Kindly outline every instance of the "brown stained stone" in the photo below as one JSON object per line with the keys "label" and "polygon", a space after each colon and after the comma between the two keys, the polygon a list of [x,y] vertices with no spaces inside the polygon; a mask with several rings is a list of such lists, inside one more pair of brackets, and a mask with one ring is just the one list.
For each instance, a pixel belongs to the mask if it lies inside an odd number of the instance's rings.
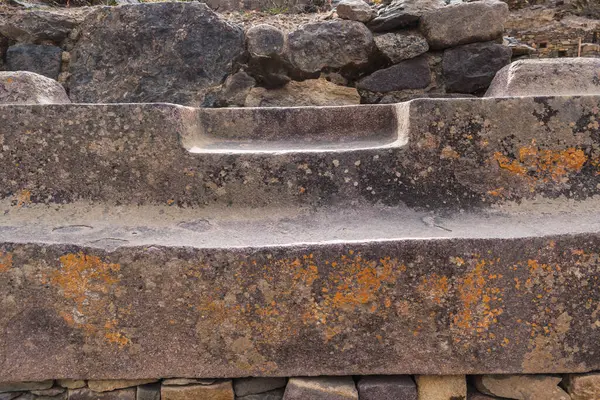
{"label": "brown stained stone", "polygon": [[307,399],[316,400],[358,400],[358,393],[356,389],[354,381],[351,377],[317,377],[295,378],[290,378],[284,394],[283,400],[303,400]]}
{"label": "brown stained stone", "polygon": [[68,390],[68,400],[136,400],[136,388],[130,388],[105,392],[97,392],[93,391],[88,388],[84,388],[80,389]]}
{"label": "brown stained stone", "polygon": [[565,391],[558,386],[562,379],[560,376],[535,375],[484,375],[475,377],[474,382],[477,389],[481,392],[490,395],[512,399],[525,400],[543,399],[548,400],[570,400],[571,398]]}
{"label": "brown stained stone", "polygon": [[199,385],[177,386],[162,386],[161,391],[161,400],[196,400],[200,399],[207,400],[234,400],[234,393],[231,381],[227,380],[210,385]]}
{"label": "brown stained stone", "polygon": [[419,399],[436,400],[467,400],[467,387],[465,375],[447,375],[443,376],[425,375],[418,375],[415,377],[417,386]]}
{"label": "brown stained stone", "polygon": [[84,387],[87,385],[86,381],[82,380],[64,379],[60,379],[56,381],[58,385],[59,385],[65,388],[72,389],[79,389]]}
{"label": "brown stained stone", "polygon": [[15,392],[35,390],[42,390],[49,389],[53,386],[54,380],[44,380],[46,381],[28,382],[21,382],[17,381],[13,382],[4,382],[0,383],[0,393],[5,392]]}
{"label": "brown stained stone", "polygon": [[285,389],[281,388],[258,394],[253,394],[241,397],[236,396],[236,400],[282,400],[284,395]]}
{"label": "brown stained stone", "polygon": [[566,389],[572,400],[595,400],[600,398],[600,373],[588,373],[586,374],[572,374],[566,375],[563,382]]}
{"label": "brown stained stone", "polygon": [[143,380],[88,380],[88,386],[90,390],[97,392],[104,392],[146,384],[156,382],[158,379],[145,379]]}

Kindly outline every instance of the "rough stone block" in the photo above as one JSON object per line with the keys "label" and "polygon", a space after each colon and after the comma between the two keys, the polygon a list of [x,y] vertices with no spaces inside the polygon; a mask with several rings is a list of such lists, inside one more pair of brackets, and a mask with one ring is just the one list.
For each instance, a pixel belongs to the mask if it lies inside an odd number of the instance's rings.
{"label": "rough stone block", "polygon": [[329,21],[310,23],[302,26],[288,35],[288,44],[289,58],[293,66],[304,73],[314,73],[326,68],[360,67],[368,64],[370,55],[374,48],[374,41],[371,32],[361,22],[342,20]]}
{"label": "rough stone block", "polygon": [[156,382],[158,379],[146,379],[144,380],[89,380],[87,384],[90,390],[97,392],[104,392],[109,391],[141,385]]}
{"label": "rough stone block", "polygon": [[284,400],[304,400],[308,399],[315,400],[358,400],[358,393],[352,377],[345,377],[318,377],[296,378],[290,378],[283,397]]}
{"label": "rough stone block", "polygon": [[267,392],[276,389],[285,387],[287,382],[287,378],[242,378],[233,380],[233,385],[236,396],[240,397],[255,394]]}
{"label": "rough stone block", "polygon": [[161,383],[153,383],[149,384],[141,385],[137,387],[136,396],[136,400],[161,400]]}
{"label": "rough stone block", "polygon": [[284,52],[285,38],[283,31],[273,26],[266,24],[260,24],[251,27],[246,33],[246,38],[248,50],[253,56],[260,57],[271,57],[280,55]]}
{"label": "rough stone block", "polygon": [[396,376],[364,376],[359,379],[357,386],[360,400],[417,400],[417,389],[415,383],[411,377],[406,375],[400,375]]}
{"label": "rough stone block", "polygon": [[408,89],[419,89],[427,87],[431,81],[431,71],[426,57],[422,56],[414,59],[404,61],[385,69],[379,70],[357,82],[357,88],[374,92],[379,92],[383,93]]}
{"label": "rough stone block", "polygon": [[376,13],[369,4],[362,0],[343,0],[338,3],[336,8],[336,12],[340,18],[350,20],[357,21],[365,23],[373,19]]}
{"label": "rough stone block", "polygon": [[54,380],[44,380],[46,381],[30,382],[6,382],[0,383],[0,392],[15,392],[35,390],[42,390],[49,389],[53,386]]}
{"label": "rough stone block", "polygon": [[211,385],[199,385],[177,386],[162,386],[161,391],[161,400],[195,400],[199,399],[208,400],[234,400],[234,393],[231,381],[228,380],[215,383]]}
{"label": "rough stone block", "polygon": [[0,16],[0,34],[17,42],[36,43],[50,41],[56,44],[60,44],[81,21],[88,10],[83,9],[79,10],[26,10],[8,13],[9,14]]}
{"label": "rough stone block", "polygon": [[497,72],[510,63],[511,51],[508,47],[492,42],[474,43],[445,50],[442,64],[443,76],[446,86],[447,92],[473,93],[485,90],[489,86]]}
{"label": "rough stone block", "polygon": [[374,37],[375,43],[377,47],[391,62],[395,64],[401,61],[413,58],[425,53],[429,50],[428,44],[424,37],[415,31],[399,31],[401,32],[385,33]]}
{"label": "rough stone block", "polygon": [[487,97],[530,96],[588,95],[595,95],[600,94],[600,59],[594,58],[562,58],[554,59],[520,60],[504,67],[497,73],[485,95]]}
{"label": "rough stone block", "polygon": [[97,392],[93,391],[88,388],[84,388],[80,389],[68,390],[68,400],[136,400],[136,388],[130,388],[105,392]]}
{"label": "rough stone block", "polygon": [[236,400],[282,400],[284,395],[285,389],[281,388],[270,391],[258,394],[253,394],[241,397],[236,396]]}
{"label": "rough stone block", "polygon": [[55,46],[21,44],[17,44],[8,48],[6,55],[6,61],[8,69],[14,71],[27,71],[39,74],[55,80],[57,79],[61,69],[62,49]]}
{"label": "rough stone block", "polygon": [[63,87],[57,82],[49,78],[34,73],[21,71],[13,72],[0,72],[0,104],[58,104],[71,103]]}
{"label": "rough stone block", "polygon": [[392,0],[389,4],[379,9],[376,17],[368,25],[372,30],[376,32],[393,31],[403,27],[412,26],[416,26],[422,15],[429,11],[444,7],[446,3],[442,0]]}
{"label": "rough stone block", "polygon": [[562,378],[558,376],[532,375],[484,375],[475,377],[474,382],[476,387],[480,392],[491,395],[508,398],[522,400],[536,399],[559,400],[570,400],[569,395],[557,385],[561,382]]}
{"label": "rough stone block", "polygon": [[469,43],[490,41],[502,36],[504,29],[504,24],[509,14],[507,4],[501,1],[493,0],[454,4],[428,12],[421,18],[420,29],[432,49],[443,49]]}
{"label": "rough stone block", "polygon": [[0,400],[12,400],[22,395],[24,393],[22,392],[3,392],[5,393],[0,393]]}
{"label": "rough stone block", "polygon": [[600,373],[589,373],[587,374],[571,374],[567,375],[564,381],[564,385],[572,400],[592,400],[600,398]]}
{"label": "rough stone block", "polygon": [[53,387],[48,389],[38,390],[32,390],[31,393],[36,396],[43,397],[52,397],[57,396],[65,392],[67,390],[64,388],[59,386],[55,386]]}
{"label": "rough stone block", "polygon": [[82,380],[64,379],[59,379],[58,381],[57,379],[57,384],[65,388],[72,389],[77,389],[82,388],[87,386],[86,381]]}
{"label": "rough stone block", "polygon": [[[234,61],[244,52],[244,35],[242,29],[224,21],[204,4],[196,2],[164,2],[97,8],[90,13],[83,24],[80,37],[72,51],[69,86],[73,101],[90,103],[139,102],[167,102],[190,105],[201,105],[208,89],[221,83],[232,70]],[[131,44],[135,36],[135,45]]]}
{"label": "rough stone block", "polygon": [[417,386],[419,399],[436,400],[463,400],[467,398],[467,387],[465,375],[447,375],[443,376],[423,375],[418,375],[415,377]]}

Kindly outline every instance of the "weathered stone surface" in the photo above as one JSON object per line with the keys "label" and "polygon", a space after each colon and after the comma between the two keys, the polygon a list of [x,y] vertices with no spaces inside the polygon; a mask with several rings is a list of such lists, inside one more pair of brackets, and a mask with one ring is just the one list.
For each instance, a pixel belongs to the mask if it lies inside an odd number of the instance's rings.
{"label": "weathered stone surface", "polygon": [[505,67],[497,73],[486,94],[487,97],[525,96],[575,95],[585,95],[600,94],[600,59],[594,58],[562,58],[554,59],[519,60]]}
{"label": "weathered stone surface", "polygon": [[99,392],[93,391],[88,388],[81,388],[81,389],[68,390],[68,400],[136,400],[136,388],[130,388],[124,389],[105,392]]}
{"label": "weathered stone surface", "polygon": [[184,378],[169,378],[171,379],[166,379],[162,381],[162,385],[173,386],[181,386],[193,384],[210,385],[216,382],[216,379],[204,379]]}
{"label": "weathered stone surface", "polygon": [[141,385],[137,387],[136,396],[136,400],[161,400],[161,383],[153,383],[151,384],[147,384]]}
{"label": "weathered stone surface", "polygon": [[396,376],[365,376],[360,378],[357,384],[358,391],[360,400],[417,400],[417,389],[415,383],[411,377],[406,375],[398,375]]}
{"label": "weathered stone surface", "polygon": [[361,0],[343,0],[338,3],[336,9],[337,13],[340,18],[350,20],[357,21],[365,23],[373,19],[376,13],[365,1]]}
{"label": "weathered stone surface", "polygon": [[508,47],[493,42],[475,43],[461,46],[444,51],[442,67],[447,92],[451,92],[472,93],[484,90],[489,86],[497,72],[510,63],[511,51]]}
{"label": "weathered stone surface", "polygon": [[399,32],[387,33],[375,36],[374,39],[377,47],[391,62],[395,63],[418,56],[428,51],[429,47],[427,42],[423,36],[416,31],[401,31]]}
{"label": "weathered stone surface", "polygon": [[51,41],[58,44],[68,37],[69,34],[81,21],[86,12],[85,10],[64,12],[52,10],[27,10],[0,16],[0,34],[18,42],[33,43],[38,43],[46,41]]}
{"label": "weathered stone surface", "polygon": [[490,396],[482,393],[473,388],[469,387],[467,393],[467,400],[496,400],[499,398],[495,396]]}
{"label": "weathered stone surface", "polygon": [[6,61],[8,69],[14,71],[27,71],[39,74],[55,80],[57,79],[61,69],[62,49],[55,46],[21,44],[9,47],[6,56]]}
{"label": "weathered stone surface", "polygon": [[477,389],[481,392],[487,394],[506,398],[522,400],[537,399],[560,400],[569,400],[570,398],[568,394],[558,386],[562,379],[560,376],[528,375],[485,375],[475,377],[474,382]]}
{"label": "weathered stone surface", "polygon": [[312,79],[301,82],[292,81],[282,88],[269,90],[257,87],[250,90],[245,102],[245,106],[250,107],[271,107],[294,106],[323,106],[346,105],[355,105],[360,104],[360,96],[355,88],[347,87],[334,84],[324,79]]}
{"label": "weathered stone surface", "polygon": [[287,382],[287,378],[243,378],[241,379],[235,379],[233,382],[234,391],[236,395],[240,397],[255,394],[262,393],[285,387]]}
{"label": "weathered stone surface", "polygon": [[357,82],[357,88],[367,90],[373,92],[388,92],[409,89],[418,89],[427,87],[431,81],[431,72],[427,59],[425,56],[404,61],[385,69],[379,70]]}
{"label": "weathered stone surface", "polygon": [[572,400],[591,400],[600,398],[600,373],[589,373],[587,374],[570,374],[565,376],[564,383],[565,387]]}
{"label": "weathered stone surface", "polygon": [[504,30],[504,23],[508,16],[508,6],[503,2],[495,0],[484,0],[450,5],[427,13],[422,17],[420,28],[432,49],[443,49],[467,43],[489,41],[500,37]]}
{"label": "weathered stone surface", "polygon": [[62,104],[70,102],[64,89],[58,82],[43,76],[34,73],[21,71],[13,72],[0,72],[0,104]]}
{"label": "weathered stone surface", "polygon": [[284,400],[303,400],[307,399],[316,400],[358,400],[358,393],[356,389],[355,384],[351,377],[317,377],[295,378],[290,378],[283,397]]}
{"label": "weathered stone surface", "polygon": [[244,37],[241,29],[222,20],[203,3],[166,2],[98,8],[87,17],[83,25],[81,37],[73,49],[69,83],[71,99],[78,102],[170,102],[189,105],[201,105],[207,88],[221,83],[232,69],[234,61],[244,52]]}
{"label": "weathered stone surface", "polygon": [[204,100],[203,106],[206,107],[244,106],[245,101],[251,90],[256,84],[255,79],[242,70],[232,75],[228,76],[223,85],[211,93],[207,94]]}
{"label": "weathered stone surface", "polygon": [[251,27],[246,33],[247,46],[249,51],[253,56],[262,57],[270,57],[280,55],[283,53],[285,44],[285,37],[283,31],[273,26],[266,24],[260,24]]}
{"label": "weathered stone surface", "polygon": [[231,381],[227,380],[209,385],[168,386],[162,386],[161,391],[161,400],[194,400],[198,399],[209,400],[234,400],[234,394]]}
{"label": "weathered stone surface", "polygon": [[444,376],[426,375],[418,375],[415,377],[417,386],[419,399],[436,400],[463,400],[467,398],[467,387],[465,375],[448,375]]}
{"label": "weathered stone surface", "polygon": [[372,30],[377,32],[388,31],[392,31],[402,27],[412,26],[416,26],[422,15],[429,11],[444,7],[446,3],[442,0],[392,0],[389,4],[379,9],[377,17],[370,22],[369,26]]}
{"label": "weathered stone surface", "polygon": [[158,379],[147,379],[143,380],[89,380],[87,383],[90,390],[97,392],[104,392],[109,391],[141,385],[156,382]]}
{"label": "weathered stone surface", "polygon": [[11,382],[4,382],[0,383],[0,392],[15,392],[35,390],[42,390],[52,388],[54,380],[44,380],[46,381],[17,382],[19,381]]}
{"label": "weathered stone surface", "polygon": [[82,388],[86,386],[86,382],[83,380],[62,379],[61,379],[60,379],[56,381],[58,385],[59,385],[65,388],[72,389],[77,389]]}
{"label": "weathered stone surface", "polygon": [[22,392],[3,392],[5,393],[0,393],[0,400],[12,400],[22,395],[24,393]]}
{"label": "weathered stone surface", "polygon": [[236,397],[236,400],[282,400],[284,395],[285,389],[281,388],[277,389],[263,393],[258,394],[254,394],[241,397]]}
{"label": "weathered stone surface", "polygon": [[38,390],[32,390],[31,393],[37,396],[50,397],[58,396],[58,395],[63,393],[67,390],[65,388],[58,386],[59,387],[56,386],[48,389]]}
{"label": "weathered stone surface", "polygon": [[293,66],[306,73],[314,73],[326,68],[341,68],[351,66],[361,66],[367,64],[374,47],[374,42],[372,34],[362,23],[356,21],[335,20],[305,24],[288,35],[289,58]]}

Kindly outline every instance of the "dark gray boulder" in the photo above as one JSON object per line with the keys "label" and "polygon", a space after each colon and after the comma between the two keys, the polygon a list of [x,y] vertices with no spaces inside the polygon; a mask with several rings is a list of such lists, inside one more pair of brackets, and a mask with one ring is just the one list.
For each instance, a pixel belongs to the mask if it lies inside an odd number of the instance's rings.
{"label": "dark gray boulder", "polygon": [[374,41],[371,33],[364,24],[356,21],[340,20],[334,20],[307,24],[292,32],[288,36],[289,59],[293,66],[304,73],[314,73],[326,68],[341,68],[349,66],[359,66],[366,65],[374,48]]}
{"label": "dark gray boulder", "polygon": [[47,41],[51,41],[58,44],[63,41],[76,26],[81,22],[88,11],[83,9],[68,12],[52,10],[25,10],[5,15],[0,15],[0,34],[8,38],[19,42],[36,43]]}
{"label": "dark gray boulder", "polygon": [[83,25],[81,35],[72,52],[70,87],[72,99],[78,102],[168,102],[189,105],[200,105],[208,89],[220,84],[233,69],[234,61],[244,53],[244,35],[241,29],[224,21],[203,3],[151,3],[113,7],[102,7],[90,14]]}
{"label": "dark gray boulder", "polygon": [[62,49],[55,46],[51,46],[28,44],[18,44],[8,48],[6,55],[6,59],[7,69],[13,71],[27,71],[39,74],[55,80],[58,79],[61,67],[62,53]]}
{"label": "dark gray boulder", "polygon": [[415,383],[411,377],[407,375],[393,375],[389,376],[365,376],[361,377],[357,384],[360,400],[417,400],[417,388]]}
{"label": "dark gray boulder", "polygon": [[442,65],[443,75],[446,85],[447,92],[473,93],[486,89],[489,86],[497,72],[510,62],[512,53],[509,47],[493,42],[487,42],[483,43],[475,43],[448,49],[444,52]]}
{"label": "dark gray boulder", "polygon": [[403,31],[386,33],[376,36],[374,40],[378,49],[393,63],[397,63],[404,60],[416,57],[428,51],[429,47],[425,38],[417,31],[412,31]]}
{"label": "dark gray boulder", "polygon": [[410,60],[404,61],[385,69],[379,70],[357,82],[357,88],[359,89],[382,93],[410,89],[419,89],[427,87],[431,81],[431,71],[426,57],[422,56]]}
{"label": "dark gray boulder", "polygon": [[404,27],[411,26],[416,26],[421,16],[426,12],[446,6],[444,0],[392,0],[390,3],[380,8],[377,15],[369,24],[370,29],[376,32],[391,31]]}

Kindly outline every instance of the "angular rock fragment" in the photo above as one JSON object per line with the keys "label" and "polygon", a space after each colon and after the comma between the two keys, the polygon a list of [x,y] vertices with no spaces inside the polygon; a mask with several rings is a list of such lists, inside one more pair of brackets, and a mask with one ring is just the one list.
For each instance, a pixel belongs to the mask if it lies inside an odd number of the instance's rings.
{"label": "angular rock fragment", "polygon": [[383,93],[408,89],[419,89],[427,87],[431,81],[431,73],[427,58],[424,56],[400,62],[400,63],[385,69],[379,70],[357,82],[357,88],[374,92],[379,92]]}
{"label": "angular rock fragment", "polygon": [[161,384],[159,383],[154,383],[148,384],[138,386],[136,394],[136,400],[160,400]]}
{"label": "angular rock fragment", "polygon": [[34,43],[38,43],[46,41],[51,41],[57,44],[61,43],[69,34],[82,20],[87,10],[64,12],[44,10],[28,10],[18,12],[14,14],[5,16],[0,16],[0,34],[17,42]]}
{"label": "angular rock fragment", "polygon": [[497,73],[485,95],[487,97],[526,96],[592,95],[600,95],[600,58],[561,58],[559,59],[540,59],[520,60],[506,66]]}
{"label": "angular rock fragment", "polygon": [[398,375],[394,376],[364,376],[359,379],[357,386],[360,400],[417,400],[417,391],[416,384],[410,376],[406,375]]}
{"label": "angular rock fragment", "polygon": [[136,388],[130,388],[105,392],[97,392],[93,391],[88,388],[84,388],[80,389],[68,390],[68,400],[136,400]]}
{"label": "angular rock fragment", "polygon": [[82,388],[86,386],[86,382],[83,380],[63,379],[59,379],[58,381],[57,379],[57,384],[65,388],[72,389],[77,389]]}
{"label": "angular rock fragment", "polygon": [[273,26],[266,24],[260,24],[251,27],[246,33],[246,38],[248,50],[251,55],[258,57],[270,57],[280,55],[284,52],[285,38],[283,31]]}
{"label": "angular rock fragment", "polygon": [[420,28],[432,49],[443,49],[463,44],[488,41],[495,39],[501,36],[504,30],[504,23],[508,16],[508,6],[503,2],[495,0],[486,0],[467,3],[458,3],[426,13],[421,19]]}
{"label": "angular rock fragment", "polygon": [[290,378],[287,385],[283,399],[287,400],[358,400],[358,393],[354,382],[351,377],[307,377],[305,378]]}
{"label": "angular rock fragment", "polygon": [[289,57],[293,66],[304,73],[314,73],[326,68],[341,68],[349,66],[362,66],[367,64],[374,47],[373,35],[361,22],[342,20],[309,23],[288,34]]}
{"label": "angular rock fragment", "polygon": [[571,374],[567,375],[564,381],[564,385],[572,400],[593,400],[600,399],[600,373],[588,373],[586,374]]}
{"label": "angular rock fragment", "polygon": [[272,107],[295,106],[323,106],[360,104],[360,96],[355,88],[347,87],[334,84],[324,79],[310,79],[300,82],[292,81],[282,88],[269,90],[261,87],[256,87],[250,90],[245,102],[245,106],[250,107]]}
{"label": "angular rock fragment", "polygon": [[233,380],[234,393],[239,397],[266,392],[281,388],[286,386],[287,380],[286,378],[242,378]]}
{"label": "angular rock fragment", "polygon": [[467,395],[467,390],[466,379],[464,375],[439,375],[435,376],[431,375],[418,375],[415,377],[417,386],[419,399],[436,400],[457,400],[466,399]]}
{"label": "angular rock fragment", "polygon": [[477,389],[481,392],[487,394],[506,398],[522,400],[538,399],[557,400],[570,400],[569,395],[557,385],[561,382],[562,378],[558,376],[540,375],[483,375],[475,377],[474,382]]}
{"label": "angular rock fragment", "polygon": [[18,44],[8,48],[6,55],[6,61],[8,69],[12,71],[27,71],[42,75],[55,80],[57,80],[61,69],[62,53],[62,49],[55,46],[24,44]]}
{"label": "angular rock fragment", "polygon": [[474,43],[445,50],[442,65],[443,75],[446,85],[446,90],[449,92],[472,93],[486,89],[489,86],[497,72],[510,63],[511,51],[508,47],[492,42]]}
{"label": "angular rock fragment", "polygon": [[281,388],[258,394],[253,394],[241,397],[236,396],[236,400],[282,400],[284,395],[285,389]]}
{"label": "angular rock fragment", "polygon": [[370,29],[376,32],[392,31],[402,27],[412,26],[416,26],[422,15],[429,11],[444,7],[446,3],[442,0],[392,0],[389,4],[379,9],[377,17],[372,20],[369,24]]}
{"label": "angular rock fragment", "polygon": [[338,3],[336,8],[336,12],[340,18],[350,20],[362,22],[364,23],[370,21],[375,16],[375,12],[365,1],[361,0],[343,0]]}
{"label": "angular rock fragment", "polygon": [[244,37],[242,29],[228,23],[203,4],[195,2],[166,2],[96,8],[86,19],[79,39],[73,49],[69,83],[71,97],[78,102],[169,102],[188,105],[200,105],[208,88],[220,84],[231,71],[235,60],[244,52]]}
{"label": "angular rock fragment", "polygon": [[208,400],[234,400],[234,393],[231,381],[229,380],[215,383],[211,385],[199,385],[177,386],[161,386],[161,400],[195,400],[199,399]]}
{"label": "angular rock fragment", "polygon": [[391,62],[395,64],[404,60],[413,58],[422,54],[429,50],[429,45],[423,36],[416,31],[401,31],[399,32],[387,33],[375,36],[374,40],[377,47]]}
{"label": "angular rock fragment", "polygon": [[158,379],[147,379],[143,380],[88,380],[88,386],[90,390],[97,392],[104,392],[109,391],[141,385],[156,382]]}
{"label": "angular rock fragment", "polygon": [[[8,382],[0,383],[0,392],[14,392],[36,390],[43,390],[48,389],[52,387],[54,382],[53,380],[45,380],[47,381],[33,382]],[[2,79],[0,74],[0,86],[2,83]],[[0,104],[2,103],[1,99],[1,91],[0,94]]]}

